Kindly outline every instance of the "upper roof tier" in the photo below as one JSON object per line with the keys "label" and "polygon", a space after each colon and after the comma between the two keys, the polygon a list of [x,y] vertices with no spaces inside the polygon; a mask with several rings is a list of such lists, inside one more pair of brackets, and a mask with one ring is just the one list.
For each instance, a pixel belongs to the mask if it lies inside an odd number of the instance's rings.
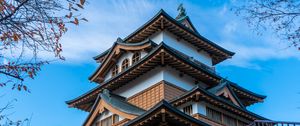
{"label": "upper roof tier", "polygon": [[[233,57],[234,53],[225,49],[204,37],[199,34],[196,29],[193,25],[188,16],[186,16],[174,19],[163,10],[161,9],[156,15],[143,25],[140,27],[135,31],[124,39],[124,43],[139,43],[147,39],[152,35],[158,32],[159,31],[164,31],[164,30],[172,33],[177,36],[178,36],[179,39],[183,39],[191,44],[195,46],[200,50],[204,51],[211,55],[213,62],[212,60],[213,65],[217,64],[227,59]],[[110,52],[111,48],[106,51],[93,58],[98,61],[105,57]]]}

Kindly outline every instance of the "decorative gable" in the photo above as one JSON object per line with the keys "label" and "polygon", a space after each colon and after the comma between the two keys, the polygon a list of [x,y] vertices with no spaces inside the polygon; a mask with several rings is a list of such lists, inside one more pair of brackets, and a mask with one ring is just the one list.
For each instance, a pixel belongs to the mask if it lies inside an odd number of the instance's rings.
{"label": "decorative gable", "polygon": [[[96,123],[102,123],[103,120],[104,122],[110,124],[117,123],[120,121],[127,121],[133,119],[142,114],[145,112],[144,110],[133,105],[125,101],[125,98],[122,97],[114,94],[111,94],[108,90],[104,89],[102,93],[100,93],[92,108],[92,110],[89,115],[84,124],[84,126],[91,126],[91,124]],[[104,119],[110,118],[111,116],[111,119],[110,120],[106,120]],[[116,116],[117,114],[118,120],[115,120]],[[119,118],[120,116],[121,118],[121,119]],[[98,116],[98,121],[97,119]]]}
{"label": "decorative gable", "polygon": [[[95,80],[101,82],[102,82],[105,80],[105,76],[110,70],[111,67],[115,65],[121,56],[127,52],[143,51],[148,51],[153,48],[156,44],[149,40],[149,41],[142,42],[138,43],[126,43],[120,38],[117,39],[117,40],[106,54],[105,53],[104,59],[100,59],[104,56],[99,57],[98,61],[101,60],[102,64],[98,67],[98,70],[93,74],[97,74],[101,75],[96,78],[95,79],[92,75],[90,78],[90,80]],[[130,62],[129,60],[128,63]],[[120,71],[122,70],[121,68]]]}
{"label": "decorative gable", "polygon": [[192,24],[188,16],[187,16],[182,19],[178,20],[178,22],[179,22],[185,26],[186,27],[195,32],[197,32],[193,25]]}
{"label": "decorative gable", "polygon": [[215,95],[227,100],[240,107],[243,107],[244,109],[244,105],[240,102],[240,100],[232,90],[228,84],[228,82],[224,79],[219,82],[221,83],[216,86],[209,89],[207,90],[210,92],[214,94],[215,94]]}
{"label": "decorative gable", "polygon": [[219,91],[216,95],[223,98],[228,100],[234,104],[241,107],[237,100],[229,90],[226,86],[225,88],[222,89],[224,90]]}

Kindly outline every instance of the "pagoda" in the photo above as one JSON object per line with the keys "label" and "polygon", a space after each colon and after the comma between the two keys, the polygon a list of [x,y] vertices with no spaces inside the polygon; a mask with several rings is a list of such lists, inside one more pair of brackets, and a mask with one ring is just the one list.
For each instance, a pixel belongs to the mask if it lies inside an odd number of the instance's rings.
{"label": "pagoda", "polygon": [[156,15],[143,25],[124,39],[118,38],[111,47],[102,53],[94,57],[99,66],[89,78],[89,80],[97,84],[97,87],[78,97],[67,102],[68,106],[88,112],[89,114],[85,121],[83,122],[83,126],[175,126],[246,126],[257,120],[261,120],[270,121],[265,118],[249,111],[247,107],[259,102],[263,102],[266,96],[260,95],[246,89],[222,77],[216,73],[215,66],[221,62],[232,57],[234,53],[225,49],[206,38],[200,35],[182,6],[178,7],[179,15],[174,18],[167,14],[164,10],[160,10]]}

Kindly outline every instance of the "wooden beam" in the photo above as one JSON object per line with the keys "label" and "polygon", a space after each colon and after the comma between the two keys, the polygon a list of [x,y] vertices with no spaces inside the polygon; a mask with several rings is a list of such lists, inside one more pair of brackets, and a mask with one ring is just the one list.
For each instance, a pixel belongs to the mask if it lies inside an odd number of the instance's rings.
{"label": "wooden beam", "polygon": [[163,52],[161,52],[161,65],[164,66],[165,66],[165,58],[164,60],[165,55],[164,57],[165,53]]}
{"label": "wooden beam", "polygon": [[160,27],[161,25],[161,30],[164,30],[164,19],[159,20],[161,21],[160,24],[161,22]]}

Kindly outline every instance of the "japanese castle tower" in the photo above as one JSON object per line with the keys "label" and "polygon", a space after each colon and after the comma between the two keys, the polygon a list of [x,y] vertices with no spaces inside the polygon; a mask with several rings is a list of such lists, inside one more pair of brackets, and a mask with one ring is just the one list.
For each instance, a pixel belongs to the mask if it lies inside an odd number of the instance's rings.
{"label": "japanese castle tower", "polygon": [[118,38],[110,48],[94,58],[99,65],[95,72],[90,76],[89,80],[98,84],[97,87],[78,97],[66,103],[70,106],[90,113],[82,125],[87,126],[176,126],[246,126],[256,120],[269,120],[247,110],[246,107],[263,101],[266,97],[248,90],[216,74],[215,65],[227,59],[232,57],[234,53],[223,48],[200,35],[185,12],[184,8],[180,5],[178,17],[174,18],[168,15],[165,11],[161,10],[151,19],[131,34],[124,39]]}

